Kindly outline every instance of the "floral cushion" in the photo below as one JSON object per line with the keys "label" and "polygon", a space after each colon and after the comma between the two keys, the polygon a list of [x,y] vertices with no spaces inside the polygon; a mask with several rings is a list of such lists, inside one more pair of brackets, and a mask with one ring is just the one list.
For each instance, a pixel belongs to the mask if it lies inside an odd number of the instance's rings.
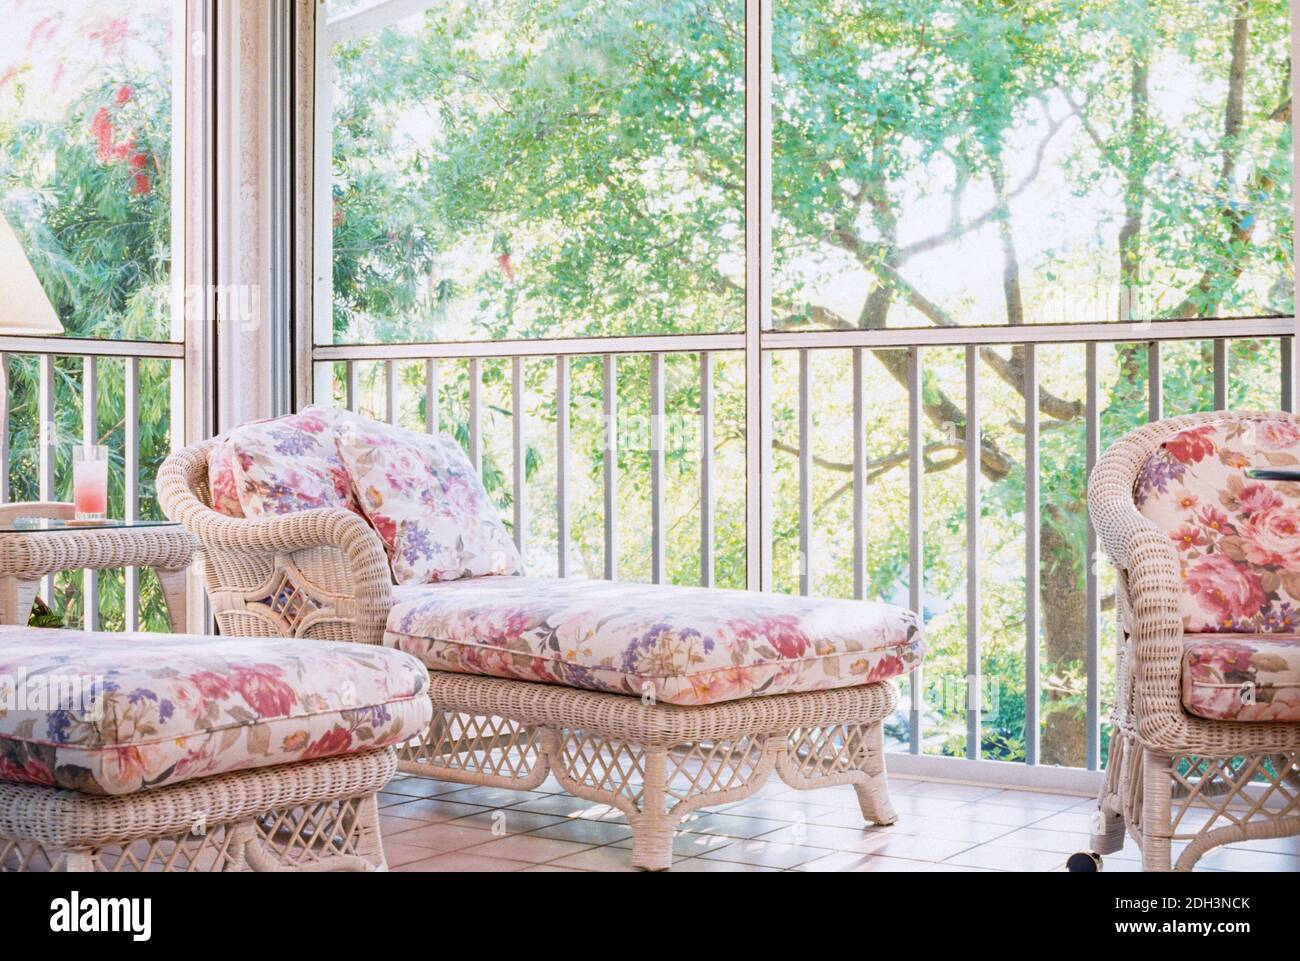
{"label": "floral cushion", "polygon": [[225,434],[217,438],[208,459],[209,489],[214,510],[226,516],[242,518],[244,514],[239,498],[239,486],[235,474],[236,452]]}
{"label": "floral cushion", "polygon": [[1177,547],[1185,590],[1183,601],[1184,628],[1189,632],[1288,633],[1300,630],[1300,483],[1250,480],[1243,471],[1250,467],[1300,465],[1300,425],[1288,419],[1262,417],[1257,420],[1207,422],[1179,433],[1163,443],[1146,461],[1135,485],[1135,500],[1142,513],[1167,532]]}
{"label": "floral cushion", "polygon": [[0,780],[45,784],[93,794],[117,795],[230,771],[374,749],[403,741],[425,729],[431,717],[426,671],[416,659],[377,646],[288,639],[252,639],[81,632],[4,626],[0,631]]}
{"label": "floral cushion", "polygon": [[[341,426],[362,419],[348,412],[331,408],[308,407],[296,414],[243,425],[229,432],[222,456],[230,458],[235,486],[243,515],[250,517],[289,513],[316,508],[341,507],[359,512],[352,490],[351,480],[339,457],[335,438]],[[209,486],[214,484],[210,465]]]}
{"label": "floral cushion", "polygon": [[887,604],[681,587],[628,584],[596,580],[519,577],[472,579],[397,589],[384,643],[416,655],[431,669],[514,678],[638,696],[652,694],[657,701],[686,705],[706,704],[761,695],[856,686],[904,674],[920,664],[924,649],[916,615]]}
{"label": "floral cushion", "polygon": [[363,513],[383,539],[397,584],[418,584],[477,576],[521,573],[522,563],[515,544],[502,523],[479,478],[457,442],[449,436],[422,434],[357,418],[338,433],[338,452],[354,487],[355,495]]}
{"label": "floral cushion", "polygon": [[1300,722],[1300,634],[1277,635],[1199,634],[1185,636],[1182,678],[1182,702],[1188,712],[1202,718],[1236,721],[1281,721]]}

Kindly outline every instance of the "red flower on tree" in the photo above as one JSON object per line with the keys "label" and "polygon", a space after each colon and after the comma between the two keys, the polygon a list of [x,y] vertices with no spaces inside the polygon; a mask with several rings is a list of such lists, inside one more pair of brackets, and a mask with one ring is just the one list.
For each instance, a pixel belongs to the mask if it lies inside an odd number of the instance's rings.
{"label": "red flower on tree", "polygon": [[111,53],[122,45],[128,35],[128,24],[126,20],[121,18],[116,18],[106,22],[102,27],[88,32],[88,39],[99,40],[103,52]]}
{"label": "red flower on tree", "polygon": [[115,102],[118,106],[122,106],[131,100],[133,92],[129,85],[123,85],[118,90],[115,96]]}

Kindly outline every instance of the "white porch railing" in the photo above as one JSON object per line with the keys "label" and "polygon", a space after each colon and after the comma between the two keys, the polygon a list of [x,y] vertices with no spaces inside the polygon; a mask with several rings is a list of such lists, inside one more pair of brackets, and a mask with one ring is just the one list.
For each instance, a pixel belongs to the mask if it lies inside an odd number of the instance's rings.
{"label": "white porch railing", "polygon": [[[981,513],[982,347],[1023,347],[1024,513],[1024,677],[1012,680],[1025,691],[1025,760],[1030,767],[1040,764],[1041,693],[1040,528],[1041,348],[1072,344],[1083,353],[1086,387],[1083,405],[1088,470],[1101,450],[1098,345],[1145,344],[1151,375],[1147,384],[1148,420],[1163,416],[1160,344],[1186,340],[1213,341],[1213,365],[1205,373],[1215,408],[1225,407],[1229,396],[1228,339],[1278,338],[1281,362],[1275,404],[1282,409],[1294,408],[1293,320],[1287,318],[988,328],[763,333],[758,394],[770,405],[772,358],[794,359],[798,380],[797,450],[787,452],[798,461],[798,550],[805,560],[814,553],[814,366],[819,352],[850,349],[853,360],[853,594],[868,596],[866,559],[873,521],[868,482],[866,355],[879,349],[907,350],[907,601],[913,609],[924,609],[926,568],[924,455],[927,413],[923,406],[922,376],[928,350],[953,346],[964,351],[966,425],[958,444],[965,456],[965,600],[967,612],[979,610],[982,582],[978,519]],[[512,467],[508,480],[515,539],[525,554],[533,539],[531,524],[544,519],[548,538],[554,530],[558,574],[574,574],[571,542],[573,465],[571,422],[573,364],[599,362],[606,451],[614,455],[619,435],[618,387],[622,360],[648,354],[650,522],[648,580],[668,581],[665,553],[665,360],[688,355],[698,375],[698,580],[703,585],[715,584],[716,514],[715,365],[719,357],[744,358],[745,334],[706,335],[469,343],[317,346],[317,390],[332,382],[337,385],[334,400],[396,422],[407,390],[423,389],[424,429],[439,430],[443,408],[452,401],[464,412],[467,450],[481,467],[484,448],[484,373],[489,363],[499,365],[500,396],[504,397],[504,369],[510,370],[509,401],[499,411],[509,422]],[[544,406],[554,409],[554,518],[530,518],[526,463],[528,444],[524,364],[540,358],[553,365]],[[1085,575],[1086,767],[1096,771],[1102,762],[1103,643],[1102,566],[1088,562]],[[773,433],[768,406],[758,427],[762,468],[757,486],[748,475],[744,497],[763,521],[758,537],[745,537],[748,582],[773,587]],[[619,457],[604,455],[600,469],[603,519],[603,577],[619,576]],[[985,679],[979,617],[966,617],[966,685],[976,691]],[[918,756],[926,751],[926,706],[918,696],[907,707],[907,751]],[[966,757],[981,758],[981,701],[968,695],[966,703]],[[450,401],[441,372],[448,362],[464,366],[468,396]],[[812,566],[805,561],[793,590],[813,593]],[[910,678],[909,691],[926,691],[924,667]],[[423,379],[413,372],[404,386],[399,373],[410,365],[424,365]],[[1088,526],[1087,557],[1097,556],[1096,537]]]}
{"label": "white porch railing", "polygon": [[[111,504],[111,514],[130,520],[161,517],[148,495],[153,473],[142,457],[142,416],[162,416],[172,449],[184,444],[185,349],[182,343],[166,342],[0,336],[0,502],[35,498],[44,501],[70,499],[70,468],[59,454],[80,443],[99,443],[109,447],[110,460],[121,464],[121,505]],[[79,626],[92,631],[100,628],[100,571],[46,577],[40,593],[47,602],[64,608],[79,597],[83,615]],[[129,631],[146,627],[151,619],[163,624],[162,600],[155,584],[142,593],[141,572],[129,567],[122,572],[122,627]],[[121,365],[122,403],[119,424],[103,425],[100,419],[101,384],[108,365]],[[11,383],[17,363],[36,362],[36,411],[14,409],[15,396]],[[159,405],[161,391],[142,390],[141,363],[154,361],[168,365],[167,404]],[[18,459],[33,454],[37,477],[15,490],[10,478]],[[11,430],[25,419],[35,430],[35,451],[15,449],[11,443]],[[59,427],[71,414],[80,424],[79,434]]]}

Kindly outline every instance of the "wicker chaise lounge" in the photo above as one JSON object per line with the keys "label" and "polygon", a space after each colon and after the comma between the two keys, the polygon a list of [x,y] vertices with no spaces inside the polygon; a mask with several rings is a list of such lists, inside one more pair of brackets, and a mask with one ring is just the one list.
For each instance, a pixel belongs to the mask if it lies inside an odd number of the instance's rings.
{"label": "wicker chaise lounge", "polygon": [[1089,482],[1089,513],[1117,573],[1117,602],[1121,629],[1113,736],[1092,844],[1099,854],[1120,849],[1126,830],[1140,845],[1145,870],[1170,870],[1175,843],[1183,846],[1175,867],[1189,871],[1208,850],[1227,843],[1300,834],[1300,483],[1258,480],[1245,473],[1251,467],[1300,466],[1300,417],[1291,414],[1219,412],[1161,420],[1129,433],[1101,456]]}
{"label": "wicker chaise lounge", "polygon": [[396,771],[395,745],[426,727],[432,713],[423,666],[401,652],[351,645],[330,648],[296,639],[241,639],[0,627],[0,835],[0,871],[298,871],[383,870],[376,795]]}
{"label": "wicker chaise lounge", "polygon": [[539,785],[551,774],[572,795],[614,806],[626,814],[633,832],[632,864],[650,870],[670,867],[675,826],[696,807],[740,800],[757,790],[774,771],[795,788],[854,784],[865,819],[881,825],[895,822],[885,778],[881,722],[894,711],[897,695],[888,679],[912,669],[923,653],[914,615],[888,605],[597,581],[491,576],[397,586],[381,538],[359,511],[341,508],[310,509],[274,516],[232,517],[214,510],[208,472],[221,441],[207,441],[169,456],[157,478],[163,511],[194,534],[202,545],[206,588],[221,631],[233,635],[288,636],[389,645],[415,654],[428,668],[434,719],[423,737],[399,750],[399,769],[447,780],[524,790]]}

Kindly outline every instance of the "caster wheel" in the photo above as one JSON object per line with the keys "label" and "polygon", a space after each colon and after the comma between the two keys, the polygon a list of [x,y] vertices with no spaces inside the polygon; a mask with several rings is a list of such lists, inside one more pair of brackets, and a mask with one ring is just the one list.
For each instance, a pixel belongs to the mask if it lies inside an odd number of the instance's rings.
{"label": "caster wheel", "polygon": [[1101,856],[1091,851],[1078,852],[1070,856],[1066,865],[1067,871],[1073,873],[1097,873],[1101,871],[1103,862]]}

